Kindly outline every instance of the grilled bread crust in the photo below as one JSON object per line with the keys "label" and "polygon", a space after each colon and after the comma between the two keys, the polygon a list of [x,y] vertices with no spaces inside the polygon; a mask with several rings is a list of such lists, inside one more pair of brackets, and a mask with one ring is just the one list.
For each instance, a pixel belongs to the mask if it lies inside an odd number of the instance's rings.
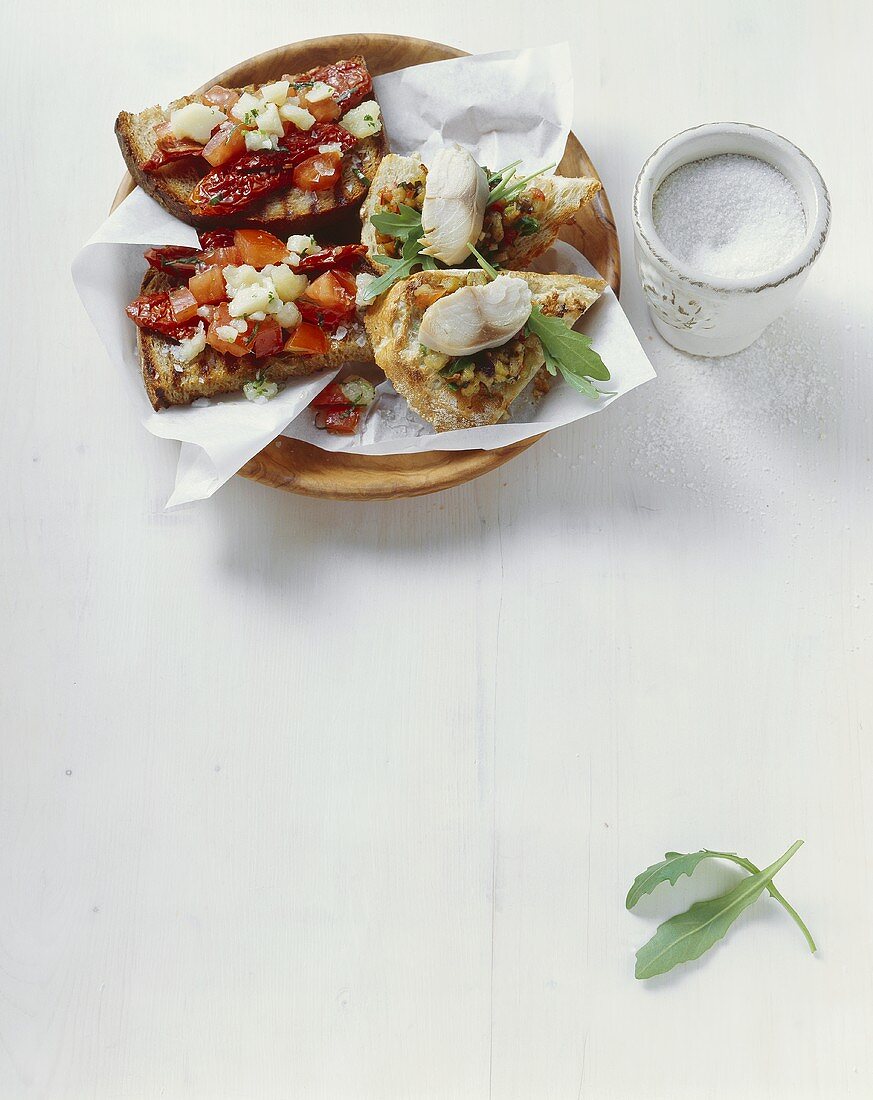
{"label": "grilled bread crust", "polygon": [[[530,181],[528,186],[541,189],[546,197],[546,214],[541,217],[539,231],[527,236],[519,236],[507,249],[508,256],[501,266],[514,270],[522,270],[551,247],[563,225],[573,220],[579,210],[595,196],[601,188],[599,181],[586,177],[574,178],[555,176],[540,176]],[[380,194],[385,188],[426,180],[427,169],[417,152],[409,156],[390,154],[383,156],[361,209],[362,225],[362,242],[367,246],[372,264],[384,271],[385,266],[372,258],[380,251],[375,230],[369,218],[380,209]]]}
{"label": "grilled bread crust", "polygon": [[[248,226],[262,227],[279,235],[313,231],[359,206],[368,190],[367,180],[373,179],[386,148],[384,130],[377,135],[360,141],[351,152],[344,156],[341,181],[334,190],[318,192],[291,187],[277,191],[253,203],[237,214],[206,217],[195,215],[187,203],[195,184],[209,171],[209,166],[200,158],[195,157],[170,163],[155,172],[145,172],[142,167],[156,151],[153,128],[155,124],[168,120],[171,111],[198,99],[195,94],[174,101],[166,109],[155,106],[137,113],[122,111],[116,119],[115,133],[127,167],[135,183],[179,220],[198,228],[214,228],[231,225],[237,228]],[[254,92],[256,85],[234,90]],[[350,60],[363,62],[363,57]]]}
{"label": "grilled bread crust", "polygon": [[[494,424],[505,418],[511,404],[545,363],[539,340],[531,334],[524,338],[517,380],[491,393],[484,392],[468,397],[453,389],[440,374],[440,357],[430,364],[417,339],[417,331],[423,309],[415,302],[415,291],[421,287],[440,287],[453,290],[465,285],[482,285],[488,280],[482,271],[454,269],[422,272],[395,283],[364,317],[377,364],[412,408],[439,431]],[[512,277],[524,279],[531,289],[533,301],[545,314],[560,317],[570,328],[607,287],[604,281],[575,275],[516,272]]]}
{"label": "grilled bread crust", "polygon": [[[348,327],[348,334],[323,355],[297,356],[283,353],[255,360],[252,356],[238,358],[222,355],[209,345],[190,363],[179,363],[172,354],[175,343],[169,339],[153,332],[138,330],[138,341],[143,379],[150,401],[156,410],[174,405],[185,405],[199,398],[240,391],[245,383],[252,380],[259,374],[269,381],[280,382],[353,363],[372,366],[375,361],[362,324],[358,321]],[[179,283],[163,273],[150,270],[143,280],[140,293],[147,294],[174,289]],[[363,337],[363,347],[356,342]]]}

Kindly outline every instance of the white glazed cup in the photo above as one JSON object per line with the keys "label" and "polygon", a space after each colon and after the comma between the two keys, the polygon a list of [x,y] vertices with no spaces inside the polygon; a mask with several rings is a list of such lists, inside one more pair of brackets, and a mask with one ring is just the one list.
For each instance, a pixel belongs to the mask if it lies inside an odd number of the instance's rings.
{"label": "white glazed cup", "polygon": [[[827,237],[830,215],[830,198],[820,173],[808,156],[786,139],[763,128],[747,124],[712,123],[685,130],[664,143],[645,162],[636,183],[633,199],[635,251],[639,275],[655,327],[665,340],[678,349],[700,356],[721,356],[739,351],[751,344],[794,300]],[[750,278],[713,278],[688,266],[670,253],[656,233],[652,213],[653,196],[664,179],[675,169],[692,161],[725,153],[751,155],[776,167],[795,187],[805,212],[807,231],[802,247],[790,260],[762,276]]]}

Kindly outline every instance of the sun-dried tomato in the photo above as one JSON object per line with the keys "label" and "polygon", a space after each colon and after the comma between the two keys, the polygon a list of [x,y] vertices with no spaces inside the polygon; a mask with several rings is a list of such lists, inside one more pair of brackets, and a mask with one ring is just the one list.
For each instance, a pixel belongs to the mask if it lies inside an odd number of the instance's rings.
{"label": "sun-dried tomato", "polygon": [[297,271],[307,273],[321,272],[332,269],[349,269],[366,256],[366,246],[359,244],[348,244],[339,246],[326,248],[302,258],[300,262],[296,267]]}
{"label": "sun-dried tomato", "polygon": [[179,340],[191,337],[197,330],[198,321],[179,322],[175,319],[168,291],[159,293],[142,295],[137,298],[126,307],[126,312],[129,317],[139,328],[149,330]]}
{"label": "sun-dried tomato", "polygon": [[149,249],[143,254],[149,265],[156,270],[182,278],[186,278],[195,272],[197,262],[201,255],[200,250],[186,246],[164,246]]}
{"label": "sun-dried tomato", "polygon": [[278,150],[267,150],[246,153],[231,164],[214,169],[205,175],[194,187],[189,202],[192,212],[198,216],[226,216],[246,207],[255,201],[292,182],[294,166],[306,158],[314,148],[324,144],[340,144],[343,150],[353,147],[356,141],[353,135],[332,124],[317,123],[307,131],[294,130],[284,138]]}
{"label": "sun-dried tomato", "polygon": [[329,85],[338,93],[335,98],[342,107],[344,112],[364,101],[372,92],[372,80],[362,58],[352,58],[319,67],[294,77],[283,77],[295,84],[305,84],[320,81]]}
{"label": "sun-dried tomato", "polygon": [[234,243],[234,230],[230,229],[212,229],[198,232],[198,237],[201,247],[204,251],[216,249],[233,247]]}

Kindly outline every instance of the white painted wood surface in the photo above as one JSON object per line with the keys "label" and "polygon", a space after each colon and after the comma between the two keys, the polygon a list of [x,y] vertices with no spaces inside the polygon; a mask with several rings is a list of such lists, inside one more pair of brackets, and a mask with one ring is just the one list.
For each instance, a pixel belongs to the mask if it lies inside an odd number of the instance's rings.
{"label": "white painted wood surface", "polygon": [[[829,1098],[873,1095],[873,817],[871,401],[870,7],[857,3],[569,3],[298,5],[13,3],[4,16],[4,254],[0,269],[5,374],[0,822],[0,1096],[5,1100],[444,1098]],[[116,109],[165,100],[238,59],[286,40],[348,30],[393,30],[486,50],[570,37],[577,70],[576,128],[601,171],[620,222],[626,274],[623,301],[661,376],[603,414],[552,437],[494,475],[435,498],[362,506],[301,500],[236,479],[208,503],[165,514],[176,449],[141,431],[68,282],[68,261],[104,215],[122,169],[111,128]],[[656,143],[685,126],[720,118],[760,122],[798,141],[821,166],[835,201],[832,238],[783,334],[785,372],[683,364],[651,334],[633,272],[628,206],[636,170]],[[633,951],[680,901],[662,892],[628,915],[622,897],[634,874],[669,848],[729,847],[766,863],[800,836],[808,842],[779,879],[822,945],[817,959],[774,903],[759,902],[716,952],[654,984],[633,981]],[[718,880],[704,869],[680,897],[703,896]]]}

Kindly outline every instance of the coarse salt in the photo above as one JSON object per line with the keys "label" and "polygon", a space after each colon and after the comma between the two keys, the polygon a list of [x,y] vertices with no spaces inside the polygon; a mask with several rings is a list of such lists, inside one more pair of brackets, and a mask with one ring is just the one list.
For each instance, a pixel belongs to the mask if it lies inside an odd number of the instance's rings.
{"label": "coarse salt", "polygon": [[798,193],[786,177],[774,167],[755,157],[736,154],[721,154],[681,165],[664,179],[654,196],[652,210],[656,230],[667,249],[679,260],[705,275],[722,278],[750,278],[764,275],[789,260],[801,249],[806,232],[806,218]]}

